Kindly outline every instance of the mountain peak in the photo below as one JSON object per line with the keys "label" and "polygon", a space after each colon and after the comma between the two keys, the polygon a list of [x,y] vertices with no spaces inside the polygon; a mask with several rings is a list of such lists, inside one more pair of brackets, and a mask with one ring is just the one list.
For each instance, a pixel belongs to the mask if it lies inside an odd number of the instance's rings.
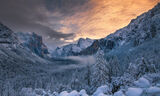
{"label": "mountain peak", "polygon": [[0,24],[0,37],[2,38],[6,38],[12,34],[14,32],[6,26],[1,23]]}
{"label": "mountain peak", "polygon": [[14,33],[13,35],[14,32],[6,26],[1,23],[0,24],[0,44],[9,44],[18,43],[17,39],[15,35]]}
{"label": "mountain peak", "polygon": [[41,57],[43,57],[48,54],[48,50],[47,46],[43,43],[42,36],[40,36],[33,32],[32,33],[30,32],[27,33],[20,32],[16,33],[16,34],[19,40],[23,46],[29,49],[34,53]]}
{"label": "mountain peak", "polygon": [[[78,46],[83,48],[83,50],[78,51],[80,52],[84,50],[87,53],[93,50],[94,48],[93,44],[97,45],[96,48],[97,49],[98,49],[97,47],[100,47],[100,49],[105,50],[111,50],[118,47],[118,46],[120,47],[126,44],[130,43],[130,45],[135,46],[137,46],[149,40],[150,40],[155,37],[160,33],[160,3],[158,3],[155,7],[139,16],[135,19],[131,20],[131,22],[125,27],[116,31],[115,33],[108,35],[108,36],[97,41],[97,43],[93,42],[95,43],[89,43],[89,47],[86,42],[90,42],[90,39],[88,39],[80,38],[78,42]],[[70,50],[66,52],[69,52],[72,53],[72,49],[75,49],[75,46],[74,48],[70,47]],[[60,50],[63,51],[64,51],[63,48]],[[87,45],[87,47],[84,46]],[[61,52],[64,53],[66,53],[65,52]],[[92,39],[91,41],[93,41]],[[70,45],[72,45],[71,43]],[[95,51],[94,53],[96,53]]]}

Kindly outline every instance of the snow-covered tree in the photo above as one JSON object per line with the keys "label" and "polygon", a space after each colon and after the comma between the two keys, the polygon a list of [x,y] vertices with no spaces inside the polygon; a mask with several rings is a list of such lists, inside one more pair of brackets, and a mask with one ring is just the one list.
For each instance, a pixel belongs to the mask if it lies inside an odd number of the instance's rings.
{"label": "snow-covered tree", "polygon": [[[113,81],[113,77],[119,76],[120,74],[120,70],[118,58],[115,56],[110,56],[110,58],[108,59],[106,59],[104,52],[99,50],[97,54],[96,55],[96,62],[93,66],[92,71],[93,71],[92,76],[92,80],[91,78],[92,82],[91,81],[92,85],[92,89],[93,91],[95,87],[96,88],[102,85],[103,85],[107,84],[110,88],[112,92],[112,90],[113,88],[111,87],[116,87],[118,86],[114,86],[111,84]],[[117,92],[117,89],[113,89],[116,90]]]}
{"label": "snow-covered tree", "polygon": [[3,90],[3,95],[1,96],[16,96],[16,92],[15,91],[13,88],[13,87],[9,81],[6,81],[6,82],[3,87],[4,91]]}
{"label": "snow-covered tree", "polygon": [[94,64],[92,69],[93,73],[92,78],[92,86],[97,87],[103,84],[106,84],[107,79],[109,81],[111,81],[111,75],[113,75],[109,73],[112,73],[112,69],[110,68],[109,64],[104,57],[104,53],[102,51],[98,51],[98,53],[96,55],[96,64]]}
{"label": "snow-covered tree", "polygon": [[71,88],[73,89],[77,89],[77,90],[81,88],[81,83],[80,85],[81,82],[79,80],[79,76],[77,74],[79,73],[77,69],[76,70],[72,77],[71,84]]}

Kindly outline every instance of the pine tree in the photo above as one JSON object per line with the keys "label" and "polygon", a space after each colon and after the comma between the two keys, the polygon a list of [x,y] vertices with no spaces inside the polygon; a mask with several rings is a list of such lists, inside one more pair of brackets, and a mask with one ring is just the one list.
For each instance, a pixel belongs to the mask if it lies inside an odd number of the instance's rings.
{"label": "pine tree", "polygon": [[3,88],[4,86],[3,90],[4,88],[3,95],[4,96],[16,96],[16,94],[14,93],[16,93],[14,89],[13,88],[13,87],[9,81],[8,81],[4,84]]}
{"label": "pine tree", "polygon": [[107,67],[107,63],[108,64],[104,58],[104,55],[102,51],[98,51],[98,53],[96,55],[96,64],[93,65],[93,70],[92,81],[92,85],[95,87],[97,87],[103,84],[105,84],[107,79],[109,75],[109,73],[108,75],[109,71]]}
{"label": "pine tree", "polygon": [[87,67],[87,79],[86,77],[87,81],[87,85],[90,86],[91,86],[91,72],[89,64]]}
{"label": "pine tree", "polygon": [[105,59],[105,56],[103,51],[98,51],[98,53],[96,55],[96,64],[93,65],[93,69],[92,72],[93,70],[92,81],[93,88],[95,88],[108,83],[108,84],[112,82],[112,77],[115,76],[119,76],[120,72],[118,71],[120,71],[118,59],[116,56],[111,57],[108,61]]}
{"label": "pine tree", "polygon": [[151,24],[151,26],[150,30],[152,38],[156,36],[156,28],[155,24]]}

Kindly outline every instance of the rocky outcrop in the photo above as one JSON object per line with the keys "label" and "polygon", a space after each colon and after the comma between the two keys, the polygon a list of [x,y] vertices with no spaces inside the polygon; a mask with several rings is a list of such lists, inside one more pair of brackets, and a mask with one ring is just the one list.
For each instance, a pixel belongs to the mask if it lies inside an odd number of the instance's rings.
{"label": "rocky outcrop", "polygon": [[47,46],[43,43],[42,37],[34,33],[25,33],[20,32],[16,33],[16,34],[18,38],[21,43],[21,45],[22,45],[27,48],[32,52],[36,54],[41,57],[43,57],[49,53],[48,50]]}
{"label": "rocky outcrop", "polygon": [[91,55],[97,52],[99,48],[99,44],[100,45],[98,41],[99,40],[95,40],[92,44],[91,46],[90,46],[78,53],[73,54],[76,55]]}
{"label": "rocky outcrop", "polygon": [[69,56],[74,56],[72,55],[76,56],[74,55],[80,55],[83,50],[84,50],[90,46],[92,46],[92,42],[93,44],[94,40],[88,38],[84,39],[85,38],[80,38],[77,43],[78,44],[71,44],[60,47],[57,47],[56,50],[55,49],[52,53],[53,58],[54,57]]}
{"label": "rocky outcrop", "polygon": [[15,35],[11,29],[10,29],[6,26],[0,23],[0,44],[12,44],[17,43],[17,39]]}

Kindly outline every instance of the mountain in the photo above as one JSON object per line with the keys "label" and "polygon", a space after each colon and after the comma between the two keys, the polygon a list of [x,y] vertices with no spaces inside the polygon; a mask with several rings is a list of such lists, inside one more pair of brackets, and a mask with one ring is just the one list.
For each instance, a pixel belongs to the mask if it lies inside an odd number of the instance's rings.
{"label": "mountain", "polygon": [[32,52],[36,54],[41,57],[45,57],[48,53],[49,54],[47,46],[43,43],[42,37],[34,33],[27,33],[17,32],[16,35],[18,38],[22,46],[25,46],[23,47],[27,48]]}
{"label": "mountain", "polygon": [[[44,73],[42,69],[40,68],[46,68],[44,67],[48,64],[50,64],[50,62],[41,58],[38,56],[27,50],[26,49],[25,47],[21,45],[21,43],[18,39],[18,38],[14,32],[6,26],[2,24],[0,24],[0,79],[0,95],[3,96],[7,96],[2,93],[2,92],[7,81],[16,83],[12,83],[15,84],[19,82],[24,80],[24,78],[32,78],[30,74],[32,74],[40,72]],[[18,88],[22,85],[12,85],[16,87],[14,88]],[[16,81],[19,80],[18,82]]]}
{"label": "mountain", "polygon": [[34,33],[23,33],[21,32],[15,33],[10,29],[6,26],[1,23],[0,24],[0,44],[4,46],[12,47],[14,47],[12,46],[17,47],[15,46],[20,47],[21,44],[21,47],[28,49],[28,51],[30,51],[41,57],[45,57],[48,53],[48,50],[44,43],[43,44],[42,37]]}
{"label": "mountain", "polygon": [[0,44],[4,44],[2,45],[7,44],[12,44],[17,43],[17,39],[15,35],[15,33],[14,35],[12,30],[8,28],[4,25],[0,23]]}
{"label": "mountain", "polygon": [[[91,96],[160,96],[160,68],[159,60],[160,54],[160,2],[154,8],[132,20],[129,25],[104,38],[98,40],[94,40],[92,44],[84,49],[79,51],[75,54],[73,54],[73,50],[69,47],[69,51],[65,51],[61,56],[85,55],[92,55],[96,57],[96,63],[91,65],[86,68],[83,72],[79,70],[77,71],[78,73],[74,75],[76,79],[73,79],[73,84],[79,88],[71,89],[75,91],[66,90],[66,91],[63,90],[59,93],[54,92],[53,94],[49,91],[50,96],[54,95],[59,96],[81,96],[83,92],[84,94],[82,95],[89,96],[85,93],[90,93],[89,95],[94,94]],[[64,48],[72,45],[72,44],[59,48],[61,53],[62,52],[67,49]],[[78,92],[74,90],[86,89],[87,91],[82,90]],[[81,77],[88,81],[81,81]],[[96,88],[101,85],[105,85],[100,87],[96,91]],[[33,89],[32,92],[36,94],[36,90]],[[67,86],[73,86],[71,85],[67,84]],[[67,55],[65,55],[65,52],[67,52]],[[48,94],[45,92],[42,94]]]}
{"label": "mountain", "polygon": [[128,26],[125,27],[116,31],[115,33],[111,34],[108,36],[99,40],[98,41],[99,48],[105,51],[108,51],[116,48],[121,47],[130,43],[133,47],[137,46],[159,35],[160,33],[160,2],[159,4],[154,7],[154,8],[143,14],[139,16],[135,19],[131,20],[131,21]]}
{"label": "mountain", "polygon": [[[58,56],[63,56],[80,55],[90,55],[95,54],[98,50],[99,49],[104,51],[105,52],[112,51],[110,50],[115,49],[127,45],[125,44],[130,44],[130,46],[134,47],[139,45],[159,35],[160,33],[160,3],[154,7],[154,8],[132,20],[131,21],[128,26],[125,27],[116,31],[115,33],[111,34],[108,36],[104,38],[98,40],[94,40],[93,43],[91,41],[89,45],[84,48],[82,48],[79,50],[76,48],[78,51],[75,52],[75,49],[70,46],[77,46],[74,44],[72,44],[64,46],[60,48],[57,48],[55,52],[59,53]],[[68,55],[63,55],[66,54]],[[55,54],[54,52],[53,54]]]}
{"label": "mountain", "polygon": [[[25,87],[40,87],[44,88],[50,83],[53,78],[56,79],[62,78],[71,77],[70,76],[70,72],[73,72],[74,66],[70,65],[72,64],[76,65],[76,62],[72,60],[55,61],[51,59],[47,58],[43,58],[40,56],[44,56],[48,53],[46,47],[43,43],[42,41],[42,37],[37,35],[34,33],[16,33],[14,32],[9,28],[1,23],[0,24],[0,96],[24,96],[22,95],[18,95],[21,89]],[[54,80],[54,84],[57,84],[57,82],[63,82],[63,80],[58,81],[57,79],[56,83]],[[63,72],[66,70],[71,70],[73,71],[71,71]],[[66,76],[64,77],[64,73]],[[66,75],[68,74],[69,74],[69,76]],[[59,86],[54,86],[57,87]]]}
{"label": "mountain", "polygon": [[95,41],[93,40],[88,38],[84,39],[85,38],[81,38],[79,39],[77,44],[71,44],[60,47],[58,47],[53,51],[52,56],[55,57],[59,57],[63,56],[61,57],[66,56],[77,55],[83,50],[87,48],[89,47],[87,46],[91,46],[91,44]]}
{"label": "mountain", "polygon": [[[48,95],[52,92],[56,93],[50,96],[63,96],[69,92],[71,92],[71,96],[78,96],[79,93],[71,90],[77,90],[85,89],[88,94],[93,94],[94,96],[105,95],[109,95],[111,96],[117,92],[120,92],[118,96],[129,96],[133,94],[138,92],[140,94],[134,96],[159,96],[160,68],[159,60],[160,54],[160,2],[154,8],[132,20],[129,25],[104,38],[98,40],[84,39],[79,39],[78,44],[70,44],[56,49],[52,54],[53,56],[58,57],[85,55],[85,56],[73,57],[69,57],[70,60],[66,60],[62,58],[48,58],[42,58],[39,56],[45,56],[47,48],[44,48],[45,46],[42,41],[41,37],[33,33],[17,33],[20,34],[19,36],[6,26],[0,23],[0,96],[41,96]],[[77,63],[73,60],[82,60],[82,63]],[[54,92],[63,92],[59,94]],[[93,63],[89,64],[91,60]],[[91,56],[86,56],[87,55],[93,55]],[[102,85],[104,86],[97,88]],[[81,92],[85,93],[84,90]],[[88,95],[84,94],[86,96]]]}
{"label": "mountain", "polygon": [[[119,30],[118,30],[114,33],[108,36],[107,37],[100,40],[99,43],[105,44],[106,48],[112,49],[113,48],[124,45],[124,44],[131,43],[134,45],[132,46],[137,46],[148,40],[150,40],[158,35],[159,35],[160,29],[160,3],[152,9],[145,13],[139,16],[135,19],[131,20],[130,24],[127,26]],[[107,44],[110,45],[111,43],[111,46],[107,46]],[[100,46],[102,50],[104,48]],[[101,43],[103,42],[105,41],[105,43]]]}
{"label": "mountain", "polygon": [[[0,96],[23,96],[25,95],[20,95],[21,88],[22,89],[26,87],[31,88],[35,87],[38,88],[47,88],[48,86],[55,85],[51,87],[58,90],[62,87],[58,84],[65,83],[67,83],[66,84],[70,82],[72,78],[71,77],[72,75],[75,71],[81,64],[78,62],[74,60],[63,59],[59,60],[60,59],[52,60],[54,59],[47,57],[48,58],[44,58],[40,57],[43,56],[43,57],[48,53],[47,50],[46,46],[44,45],[42,41],[42,37],[37,35],[34,33],[16,33],[6,26],[4,24],[0,23]],[[80,68],[84,67],[85,66],[81,66]]]}

